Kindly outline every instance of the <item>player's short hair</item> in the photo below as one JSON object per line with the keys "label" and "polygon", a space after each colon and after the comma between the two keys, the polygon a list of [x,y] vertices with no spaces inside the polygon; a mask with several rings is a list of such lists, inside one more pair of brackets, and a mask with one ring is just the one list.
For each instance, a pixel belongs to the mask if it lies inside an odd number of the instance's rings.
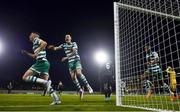
{"label": "player's short hair", "polygon": [[40,33],[35,31],[30,32],[36,34],[40,36]]}
{"label": "player's short hair", "polygon": [[69,34],[64,35],[66,36],[70,36],[71,38],[71,35]]}

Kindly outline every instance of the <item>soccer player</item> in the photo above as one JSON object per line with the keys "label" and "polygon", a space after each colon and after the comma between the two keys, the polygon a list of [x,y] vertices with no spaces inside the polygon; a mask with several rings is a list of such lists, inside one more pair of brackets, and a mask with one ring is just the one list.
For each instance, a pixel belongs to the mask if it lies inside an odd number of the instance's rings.
{"label": "soccer player", "polygon": [[170,67],[169,66],[166,70],[166,71],[169,75],[170,79],[170,86],[171,90],[173,93],[171,96],[171,101],[175,101],[177,96],[176,93],[177,82],[176,79],[176,73],[174,69]]}
{"label": "soccer player", "polygon": [[[34,59],[36,59],[36,63],[31,66],[25,73],[22,78],[24,81],[29,82],[38,83],[43,85],[46,86],[47,90],[47,91],[50,95],[52,97],[53,101],[50,105],[56,105],[61,103],[58,96],[57,97],[56,93],[51,86],[51,81],[49,80],[48,82],[49,75],[49,71],[50,65],[46,57],[46,51],[45,49],[47,44],[44,40],[40,39],[40,34],[36,32],[31,32],[30,36],[29,37],[30,40],[33,44],[33,48],[34,53],[30,53],[24,50],[22,50],[22,53],[27,55]],[[37,73],[38,74],[40,78],[36,77]]]}
{"label": "soccer player", "polygon": [[104,91],[105,97],[105,101],[109,101],[111,97],[112,89],[111,85],[109,83],[105,83],[104,86]]}
{"label": "soccer player", "polygon": [[159,57],[157,52],[153,51],[151,51],[151,46],[147,45],[146,45],[144,49],[145,49],[146,55],[146,62],[147,68],[146,72],[149,76],[151,80],[153,83],[153,85],[155,80],[158,84],[158,89],[161,87],[163,87],[165,91],[169,92],[171,95],[172,93],[168,85],[164,82],[163,77],[162,69],[160,68],[159,63]]}
{"label": "soccer player", "polygon": [[122,96],[126,96],[124,95],[128,93],[128,88],[126,86],[126,82],[122,80],[120,81],[121,85],[121,92]]}
{"label": "soccer player", "polygon": [[150,98],[152,95],[153,89],[152,91],[153,85],[150,80],[147,79],[147,75],[145,71],[145,75],[144,73],[141,77],[142,82],[143,80],[143,86],[146,92],[146,98]]}
{"label": "soccer player", "polygon": [[59,95],[61,95],[63,90],[63,84],[60,80],[57,87],[57,88],[59,92]]}
{"label": "soccer player", "polygon": [[8,86],[7,84],[8,94],[11,94],[13,86],[12,87],[12,82],[9,82]]}
{"label": "soccer player", "polygon": [[79,54],[78,53],[78,47],[76,43],[77,42],[72,42],[72,39],[70,35],[65,35],[65,43],[61,44],[60,46],[56,47],[53,45],[49,45],[48,48],[55,51],[63,49],[65,51],[66,57],[63,57],[61,61],[63,62],[68,59],[69,71],[71,75],[71,77],[78,90],[80,94],[80,99],[84,98],[83,97],[83,95],[84,91],[82,90],[78,80],[77,77],[83,82],[84,86],[88,89],[89,93],[93,93],[93,90],[89,84],[85,77],[82,73],[82,67]]}

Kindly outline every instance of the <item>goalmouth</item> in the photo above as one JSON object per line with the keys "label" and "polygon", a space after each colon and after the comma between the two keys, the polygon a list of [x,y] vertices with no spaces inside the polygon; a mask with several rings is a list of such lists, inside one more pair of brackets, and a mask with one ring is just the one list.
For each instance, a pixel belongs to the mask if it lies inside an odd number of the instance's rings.
{"label": "goalmouth", "polygon": [[[180,88],[179,84],[180,80],[180,3],[178,0],[172,1],[148,0],[144,1],[138,0],[121,0],[118,2],[114,2],[114,32],[115,54],[115,65],[116,87],[116,105],[119,106],[132,107],[156,111],[168,110],[175,111],[180,111],[180,99],[177,97],[180,96]],[[152,51],[157,53],[159,60],[159,62],[155,65],[159,66],[162,72],[162,79],[157,79],[158,75],[148,73],[148,75],[145,79],[141,77],[148,69],[147,63],[148,59],[146,60],[147,54],[144,50],[145,45],[149,45]],[[145,85],[147,80],[152,83],[151,91],[153,92],[148,97],[147,85]],[[175,72],[175,78],[172,82],[171,74],[167,70],[168,67],[171,67]],[[158,83],[163,82],[163,84]]]}

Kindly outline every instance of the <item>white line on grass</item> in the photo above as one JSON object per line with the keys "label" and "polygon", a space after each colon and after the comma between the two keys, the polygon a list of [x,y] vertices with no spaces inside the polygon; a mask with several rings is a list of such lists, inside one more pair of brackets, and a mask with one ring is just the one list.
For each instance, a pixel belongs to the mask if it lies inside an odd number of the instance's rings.
{"label": "white line on grass", "polygon": [[[1,107],[47,107],[47,106],[51,106],[51,105],[9,105],[9,106],[0,106],[0,109]],[[60,105],[55,105],[55,106],[61,106],[62,107],[62,106],[81,106],[82,107],[82,106],[88,106],[89,107],[89,106],[97,107],[97,106],[105,106],[105,105],[62,105],[60,104]],[[108,106],[106,105],[106,106]],[[114,106],[115,106],[115,105]]]}

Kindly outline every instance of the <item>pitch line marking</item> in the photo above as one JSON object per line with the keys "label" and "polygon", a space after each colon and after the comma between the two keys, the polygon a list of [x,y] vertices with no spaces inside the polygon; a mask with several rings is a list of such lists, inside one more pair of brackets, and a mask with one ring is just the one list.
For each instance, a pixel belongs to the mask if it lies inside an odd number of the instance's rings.
{"label": "pitch line marking", "polygon": [[[8,106],[0,106],[1,107],[41,107],[52,106],[50,105],[12,105]],[[104,105],[63,105],[59,104],[61,105],[52,105],[55,106],[106,106]],[[114,104],[114,106],[115,106],[115,105]]]}

